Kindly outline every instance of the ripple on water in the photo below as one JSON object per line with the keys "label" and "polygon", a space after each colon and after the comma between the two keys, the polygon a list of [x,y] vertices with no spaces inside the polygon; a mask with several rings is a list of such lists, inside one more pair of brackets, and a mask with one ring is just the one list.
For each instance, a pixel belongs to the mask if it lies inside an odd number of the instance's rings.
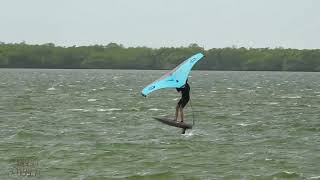
{"label": "ripple on water", "polygon": [[286,99],[299,99],[303,97],[297,95],[289,96],[285,95],[287,96],[281,96],[281,98]]}
{"label": "ripple on water", "polygon": [[73,109],[69,109],[67,110],[74,111],[86,112],[90,112],[92,110],[88,109],[75,108]]}

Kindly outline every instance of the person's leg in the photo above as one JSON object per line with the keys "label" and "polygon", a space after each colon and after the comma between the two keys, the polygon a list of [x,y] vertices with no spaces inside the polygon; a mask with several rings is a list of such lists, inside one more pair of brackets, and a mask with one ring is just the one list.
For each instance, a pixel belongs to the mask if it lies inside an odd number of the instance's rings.
{"label": "person's leg", "polygon": [[177,104],[176,109],[175,115],[175,119],[173,120],[177,121],[178,120],[179,112],[179,104]]}
{"label": "person's leg", "polygon": [[183,110],[185,106],[186,106],[189,101],[189,98],[185,98],[182,103],[180,107],[181,109],[180,110],[181,118],[181,122],[184,122],[184,114]]}
{"label": "person's leg", "polygon": [[183,107],[180,107],[180,110],[181,122],[184,122],[184,118]]}

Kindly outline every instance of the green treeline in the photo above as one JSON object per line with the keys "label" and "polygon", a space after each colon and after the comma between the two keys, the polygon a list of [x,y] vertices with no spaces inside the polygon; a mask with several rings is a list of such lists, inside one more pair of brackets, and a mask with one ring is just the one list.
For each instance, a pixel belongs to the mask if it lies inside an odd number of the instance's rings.
{"label": "green treeline", "polygon": [[115,43],[111,43],[105,46],[99,45],[75,47],[58,47],[51,43],[40,45],[28,45],[24,43],[16,44],[8,44],[0,43],[0,68],[95,68],[118,69],[171,69],[184,60],[197,52],[202,52],[206,55],[205,59],[201,61],[196,65],[195,69],[206,70],[252,70],[275,71],[320,71],[320,49],[312,50],[303,50],[278,48],[274,49],[264,48],[216,48],[205,50],[196,44],[190,44],[188,47],[170,48],[165,47],[156,49],[145,47],[125,47]]}

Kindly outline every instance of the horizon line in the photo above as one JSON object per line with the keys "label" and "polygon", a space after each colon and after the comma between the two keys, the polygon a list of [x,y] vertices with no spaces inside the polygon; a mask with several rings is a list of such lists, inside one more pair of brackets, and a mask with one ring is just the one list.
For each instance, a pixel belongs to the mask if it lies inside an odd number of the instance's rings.
{"label": "horizon line", "polygon": [[295,48],[279,46],[271,47],[258,47],[246,46],[234,45],[222,47],[216,47],[206,48],[202,46],[197,43],[190,43],[190,44],[186,46],[180,45],[182,46],[170,46],[152,47],[144,45],[132,46],[127,46],[123,44],[118,42],[100,43],[91,44],[83,45],[62,45],[58,43],[49,42],[43,43],[32,43],[24,41],[25,40],[18,42],[5,42],[0,40],[0,45],[17,45],[21,44],[30,45],[37,45],[41,46],[46,45],[53,45],[53,47],[60,47],[64,48],[77,47],[103,46],[105,47],[110,45],[115,44],[123,48],[148,48],[152,49],[171,48],[186,48],[194,46],[194,47],[201,48],[206,51],[206,50],[215,49],[224,49],[228,48],[239,49],[243,48],[248,49],[283,49],[302,50],[320,50],[320,48]]}

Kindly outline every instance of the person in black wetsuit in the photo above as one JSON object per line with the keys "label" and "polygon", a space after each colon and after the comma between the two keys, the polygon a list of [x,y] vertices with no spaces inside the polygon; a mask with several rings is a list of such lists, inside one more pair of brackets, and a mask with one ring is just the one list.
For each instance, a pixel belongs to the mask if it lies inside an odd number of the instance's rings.
{"label": "person in black wetsuit", "polygon": [[187,78],[186,83],[183,87],[179,88],[177,88],[175,89],[179,92],[181,92],[181,98],[178,103],[176,107],[175,119],[173,120],[177,121],[180,113],[180,119],[182,123],[184,120],[183,108],[184,108],[189,101],[190,97],[190,87],[188,83],[188,79]]}

